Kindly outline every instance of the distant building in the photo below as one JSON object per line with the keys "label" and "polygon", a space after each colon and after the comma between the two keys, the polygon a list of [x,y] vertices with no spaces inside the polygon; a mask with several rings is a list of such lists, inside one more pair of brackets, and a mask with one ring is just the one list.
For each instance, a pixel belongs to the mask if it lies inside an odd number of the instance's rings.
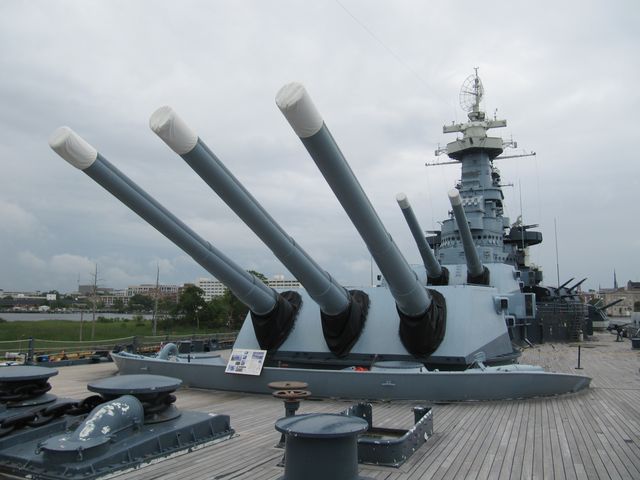
{"label": "distant building", "polygon": [[195,281],[195,286],[196,286],[203,290],[204,294],[203,297],[206,302],[210,301],[214,298],[224,295],[224,294],[227,289],[223,283],[217,280],[208,278],[200,278]]}
{"label": "distant building", "polygon": [[[93,295],[94,284],[89,285],[78,285],[78,294],[85,296],[89,296]],[[112,288],[96,286],[96,295],[110,295],[114,289]]]}
{"label": "distant building", "polygon": [[[134,295],[138,294],[148,296],[153,298],[156,294],[156,284],[140,284],[142,285],[129,286],[127,289],[127,297],[130,298]],[[157,290],[159,298],[169,299],[177,302],[177,300],[180,289],[179,285],[170,285],[158,284]]]}
{"label": "distant building", "polygon": [[607,313],[612,316],[630,316],[634,309],[635,302],[640,302],[640,282],[627,281],[626,287],[609,289],[600,289],[599,294],[605,305],[620,299],[622,299],[621,302],[607,309]]}
{"label": "distant building", "polygon": [[280,290],[287,290],[301,288],[302,286],[298,280],[292,279],[285,279],[284,275],[276,275],[271,278],[267,280],[267,285],[275,289]]}
{"label": "distant building", "polygon": [[[195,281],[195,285],[203,290],[204,293],[203,297],[205,301],[210,301],[214,298],[224,295],[227,289],[223,283],[215,279],[205,278],[200,278]],[[287,279],[282,275],[277,275],[267,280],[267,285],[277,290],[288,290],[301,288],[301,284],[297,280],[291,279]]]}
{"label": "distant building", "polygon": [[114,289],[110,295],[101,295],[98,300],[103,303],[105,308],[110,308],[114,306],[118,300],[122,301],[122,305],[127,305],[129,301],[129,297],[127,295],[127,290],[116,290]]}

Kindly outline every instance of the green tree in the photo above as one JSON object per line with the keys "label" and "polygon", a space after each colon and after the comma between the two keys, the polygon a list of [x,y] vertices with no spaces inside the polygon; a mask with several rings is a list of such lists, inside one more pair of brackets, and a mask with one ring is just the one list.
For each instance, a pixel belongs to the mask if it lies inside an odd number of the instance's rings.
{"label": "green tree", "polygon": [[240,328],[249,310],[247,306],[228,290],[227,290],[223,296],[219,297],[221,300],[221,307],[220,312],[222,313],[224,320],[224,325],[231,330],[236,330]]}
{"label": "green tree", "polygon": [[[231,330],[239,330],[246,317],[249,310],[247,306],[242,303],[237,297],[228,290],[227,290],[221,298],[221,311],[225,317],[225,321],[224,325]],[[266,276],[259,272],[249,270],[248,273],[252,274],[265,283],[267,282]]]}
{"label": "green tree", "polygon": [[159,298],[158,303],[158,312],[170,314],[176,314],[178,305],[176,301],[170,298],[163,297],[165,298]]}
{"label": "green tree", "polygon": [[148,311],[153,309],[154,301],[151,297],[145,295],[139,294],[134,294],[129,300],[129,309],[133,311]]}
{"label": "green tree", "polygon": [[125,309],[125,307],[123,299],[119,298],[116,298],[113,303],[113,309],[117,311],[118,312],[123,312]]}
{"label": "green tree", "polygon": [[227,308],[225,302],[223,301],[223,297],[216,297],[207,303],[205,311],[206,325],[209,328],[213,328],[217,329],[225,326],[227,317]]}
{"label": "green tree", "polygon": [[196,325],[200,318],[199,316],[201,312],[206,306],[203,296],[204,296],[204,291],[200,288],[194,285],[187,285],[182,291],[178,300],[177,309],[176,309],[179,314],[183,315],[184,323],[188,325]]}
{"label": "green tree", "polygon": [[266,276],[263,274],[259,272],[252,270],[248,270],[248,274],[249,273],[255,276],[260,280],[266,284],[268,280]]}

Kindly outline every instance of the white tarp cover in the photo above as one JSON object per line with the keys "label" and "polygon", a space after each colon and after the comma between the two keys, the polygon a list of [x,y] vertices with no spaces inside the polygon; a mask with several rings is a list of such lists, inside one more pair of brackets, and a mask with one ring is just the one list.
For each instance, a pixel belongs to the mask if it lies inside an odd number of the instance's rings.
{"label": "white tarp cover", "polygon": [[293,82],[283,86],[276,95],[276,103],[296,133],[301,138],[305,138],[313,136],[322,128],[323,120],[312,101],[305,88],[301,83]]}
{"label": "white tarp cover", "polygon": [[97,157],[98,151],[76,133],[69,127],[63,126],[55,130],[49,138],[49,146],[59,155],[68,162],[77,168],[84,170],[93,164]]}
{"label": "white tarp cover", "polygon": [[197,145],[198,137],[191,129],[175,112],[170,106],[163,106],[156,110],[151,116],[149,122],[150,128],[175,152],[179,155],[183,155],[191,151]]}

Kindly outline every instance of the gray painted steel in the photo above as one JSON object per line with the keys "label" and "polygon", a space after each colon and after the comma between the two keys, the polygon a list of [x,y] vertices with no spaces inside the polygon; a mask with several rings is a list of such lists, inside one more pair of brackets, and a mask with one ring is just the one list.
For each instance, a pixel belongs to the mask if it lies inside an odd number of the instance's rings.
{"label": "gray painted steel", "polygon": [[47,439],[40,446],[45,461],[57,464],[97,458],[104,453],[104,447],[110,443],[115,434],[121,435],[127,431],[131,433],[142,426],[144,418],[143,406],[137,398],[126,395],[102,404],[95,408],[77,428],[69,434],[64,434]]}
{"label": "gray painted steel", "polygon": [[406,196],[403,202],[398,201],[401,210],[416,243],[429,277],[435,278],[440,277],[442,273],[442,269],[433,252],[426,241],[424,231],[421,227],[413,210]]}
{"label": "gray painted steel", "polygon": [[[493,299],[502,291],[494,287],[463,285],[432,286],[447,299],[447,318],[455,318],[456,322],[448,322],[444,338],[430,357],[417,359],[406,350],[401,341],[398,331],[400,317],[394,300],[387,287],[361,287],[369,298],[371,305],[363,331],[345,359],[338,359],[330,351],[323,336],[319,310],[303,289],[299,291],[302,298],[302,305],[297,318],[295,327],[277,351],[269,355],[270,359],[291,364],[308,358],[321,367],[335,368],[339,366],[370,365],[374,362],[386,360],[420,361],[460,368],[473,364],[476,353],[483,351],[490,363],[514,352],[502,313],[497,311]],[[259,347],[252,324],[245,321],[233,347],[241,349],[255,349]],[[496,272],[514,272],[505,265],[491,265]],[[457,273],[454,269],[451,276],[453,280],[458,281]],[[466,280],[466,269],[463,273]]]}
{"label": "gray painted steel", "polygon": [[459,401],[513,399],[555,395],[578,391],[588,387],[591,379],[583,376],[535,371],[489,371],[475,369],[459,372],[398,373],[388,372],[289,368],[264,367],[260,376],[225,374],[225,366],[190,363],[180,363],[155,360],[147,357],[126,355],[116,353],[111,354],[121,374],[147,373],[171,376],[182,379],[185,385],[192,387],[242,392],[271,394],[268,383],[276,381],[302,381],[308,384],[308,388],[316,397],[335,397],[353,399],[415,400],[428,401]]}
{"label": "gray painted steel", "polygon": [[433,433],[433,410],[429,407],[419,406],[413,408],[415,424],[409,430],[399,429],[374,427],[373,422],[373,412],[371,403],[359,403],[342,412],[345,415],[360,417],[367,421],[368,425],[367,431],[361,434],[358,439],[358,461],[362,463],[398,467],[404,463],[412,454],[424,444]]}
{"label": "gray painted steel", "polygon": [[350,297],[346,290],[340,285],[309,256],[281,227],[234,176],[200,138],[195,147],[189,152],[181,156],[187,163],[247,225],[267,246],[304,287],[323,312],[329,315],[337,315],[344,312],[349,307]]}
{"label": "gray painted steel", "polygon": [[484,267],[480,259],[474,243],[470,228],[461,201],[460,195],[458,192],[458,198],[461,202],[457,202],[452,198],[450,193],[449,197],[456,222],[461,239],[466,260],[469,274],[476,277],[482,275]]}
{"label": "gray painted steel", "polygon": [[37,380],[44,380],[49,378],[58,374],[58,370],[53,368],[49,368],[38,366],[18,365],[2,366],[0,372],[0,382],[7,382],[11,383],[16,382],[23,382]]}
{"label": "gray painted steel", "polygon": [[178,219],[104,158],[99,153],[96,161],[83,171],[189,255],[209,272],[226,285],[234,294],[254,312],[261,315],[271,312],[276,305],[277,293],[254,276],[245,271]]}
{"label": "gray painted steel", "polygon": [[[26,476],[43,480],[67,480],[104,478],[117,472],[121,473],[138,469],[148,464],[155,463],[173,455],[221,442],[232,437],[235,432],[231,427],[229,416],[202,412],[183,411],[179,418],[167,422],[145,425],[133,431],[126,429],[111,435],[109,441],[101,445],[96,449],[107,449],[100,455],[94,456],[91,450],[81,453],[75,451],[73,461],[69,461],[66,452],[45,451],[39,447],[43,439],[52,435],[68,435],[68,430],[74,428],[73,421],[78,418],[62,419],[45,427],[49,431],[27,431],[32,435],[20,437],[20,441],[13,441],[0,448],[0,472],[5,472],[22,478]],[[51,460],[56,457],[61,459],[60,463]]]}
{"label": "gray painted steel", "polygon": [[301,140],[366,244],[368,249],[386,280],[397,305],[401,312],[409,316],[416,317],[424,314],[432,303],[428,293],[408,264],[382,223],[327,127],[323,125],[317,133]]}
{"label": "gray painted steel", "polygon": [[178,389],[182,383],[180,379],[168,376],[139,374],[141,375],[134,375],[111,377],[102,379],[92,382],[87,385],[88,390],[104,395],[123,395],[154,394],[165,392],[172,392]]}
{"label": "gray painted steel", "polygon": [[[36,407],[11,409],[14,421],[17,413],[27,420],[11,424],[12,429],[8,430],[0,411],[0,472],[22,477],[42,479],[92,479],[139,468],[147,463],[156,462],[166,457],[230,438],[234,434],[229,416],[202,412],[180,412],[173,404],[175,397],[171,394],[181,383],[180,379],[147,375],[125,375],[102,379],[92,383],[88,389],[101,392],[102,397],[92,396],[80,401],[60,399]],[[28,367],[21,367],[27,376],[31,375]]]}
{"label": "gray painted steel", "polygon": [[282,418],[277,421],[275,428],[286,435],[285,454],[285,471],[282,480],[355,480],[367,478],[358,476],[357,435],[367,429],[367,422],[360,418],[336,414],[308,414]]}

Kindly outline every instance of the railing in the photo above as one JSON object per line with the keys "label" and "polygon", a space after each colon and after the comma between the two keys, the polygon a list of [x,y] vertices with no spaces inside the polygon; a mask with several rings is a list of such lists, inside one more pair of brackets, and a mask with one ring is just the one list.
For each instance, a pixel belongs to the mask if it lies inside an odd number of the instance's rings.
{"label": "railing", "polygon": [[191,341],[193,345],[200,345],[205,349],[213,350],[231,348],[234,342],[238,332],[229,332],[227,333],[181,335],[135,336],[93,341],[59,341],[31,338],[12,341],[0,341],[0,362],[12,362],[29,364],[47,362],[88,359],[99,357],[108,357],[108,353],[116,349],[129,351],[135,353],[150,353],[158,351],[162,345],[170,342],[178,344]]}

